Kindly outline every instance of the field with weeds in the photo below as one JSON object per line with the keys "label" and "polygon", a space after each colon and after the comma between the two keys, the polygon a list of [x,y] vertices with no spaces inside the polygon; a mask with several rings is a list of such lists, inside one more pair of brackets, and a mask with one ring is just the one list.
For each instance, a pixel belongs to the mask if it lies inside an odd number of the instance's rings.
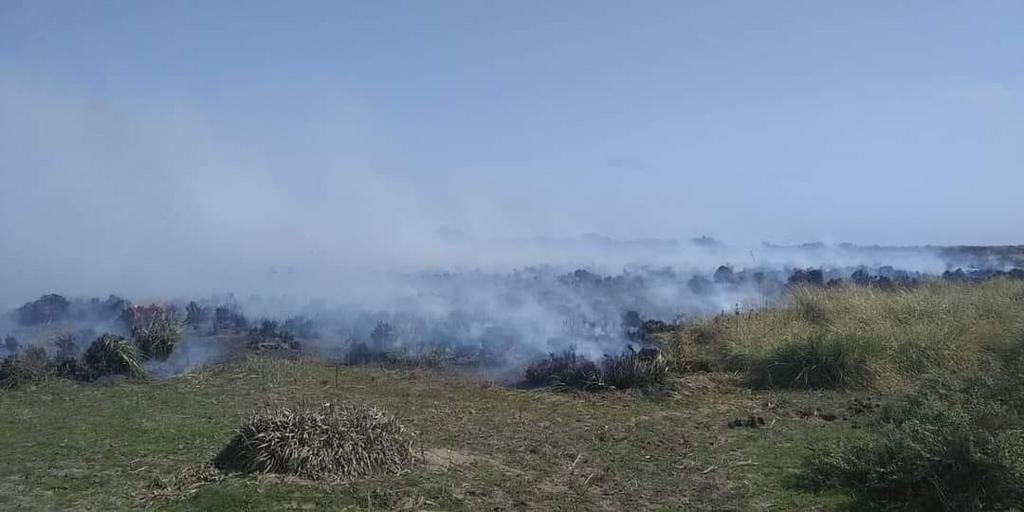
{"label": "field with weeds", "polygon": [[[654,389],[582,391],[559,385],[524,389],[431,369],[338,365],[325,361],[257,355],[164,380],[120,378],[86,383],[52,377],[0,392],[0,510],[110,510],[114,509],[215,510],[960,510],[1019,510],[1024,471],[1024,403],[1018,391],[1024,386],[1024,282],[999,279],[974,284],[931,282],[904,289],[881,290],[867,287],[795,288],[788,304],[772,309],[734,313],[662,330],[655,336],[667,369]],[[411,442],[411,461],[400,451],[386,472],[338,470],[342,477],[326,479],[217,470],[212,463],[256,412],[298,405],[318,410],[335,406],[365,408],[374,420]],[[285,466],[289,457],[316,458],[302,441],[290,438],[281,443],[282,462],[257,467]],[[284,421],[301,438],[304,419],[257,416],[261,426]],[[330,414],[307,413],[321,430],[352,421],[323,420]],[[366,427],[344,426],[366,441]]]}

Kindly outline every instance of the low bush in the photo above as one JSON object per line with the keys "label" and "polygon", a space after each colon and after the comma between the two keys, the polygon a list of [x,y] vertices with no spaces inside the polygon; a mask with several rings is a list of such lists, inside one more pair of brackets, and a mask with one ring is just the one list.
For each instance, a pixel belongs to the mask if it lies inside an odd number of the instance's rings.
{"label": "low bush", "polygon": [[40,347],[29,346],[21,354],[6,356],[0,364],[0,389],[16,389],[28,385],[36,384],[45,381],[50,374],[49,361],[44,349]]}
{"label": "low bush", "polygon": [[248,331],[248,342],[250,348],[260,350],[278,350],[283,349],[298,350],[301,345],[290,332],[284,329],[279,322],[273,320],[263,319],[258,325]]}
{"label": "low bush", "polygon": [[56,322],[62,320],[67,317],[70,305],[70,302],[63,296],[56,294],[42,295],[39,299],[24,304],[15,311],[15,317],[20,324],[28,326],[44,324]]}
{"label": "low bush", "polygon": [[213,322],[211,329],[211,334],[215,334],[223,332],[232,332],[243,331],[247,329],[249,324],[247,319],[238,307],[231,305],[218,306],[214,309]]}
{"label": "low bush", "polygon": [[1024,386],[1024,348],[991,364],[988,371],[962,382],[931,379],[903,400],[885,409],[881,434],[854,442],[818,450],[804,462],[804,481],[814,488],[835,487],[848,489],[860,502],[861,507],[887,510],[956,511],[1003,510],[1024,506],[1024,427],[1021,391]]}
{"label": "low bush", "polygon": [[649,348],[636,351],[631,348],[626,352],[618,355],[606,355],[600,365],[569,349],[560,353],[551,353],[547,358],[531,363],[526,367],[523,384],[532,387],[549,386],[557,388],[568,388],[584,390],[623,389],[632,388],[651,388],[663,386],[668,376],[670,368],[667,360],[658,349]]}
{"label": "low bush", "polygon": [[552,353],[547,358],[530,364],[526,367],[524,383],[528,386],[548,386],[590,390],[604,388],[600,367],[592,361],[576,353],[575,349],[569,349],[559,353]]}
{"label": "low bush", "polygon": [[380,410],[372,407],[335,406],[329,404],[320,407],[268,408],[256,411],[214,460],[214,466],[225,471],[291,474],[314,480],[327,480],[349,477],[398,473],[412,464],[412,435],[397,421]]}
{"label": "low bush", "polygon": [[283,330],[295,337],[306,339],[315,339],[320,337],[315,324],[310,318],[301,315],[291,317],[285,320],[283,324]]}
{"label": "low bush", "polygon": [[13,354],[17,353],[20,347],[20,344],[16,337],[9,335],[4,337],[4,347],[9,354]]}
{"label": "low bush", "polygon": [[82,378],[86,380],[94,380],[102,377],[114,375],[122,375],[134,378],[142,378],[146,376],[139,353],[135,346],[123,337],[111,334],[104,334],[95,340],[84,353],[82,363]]}

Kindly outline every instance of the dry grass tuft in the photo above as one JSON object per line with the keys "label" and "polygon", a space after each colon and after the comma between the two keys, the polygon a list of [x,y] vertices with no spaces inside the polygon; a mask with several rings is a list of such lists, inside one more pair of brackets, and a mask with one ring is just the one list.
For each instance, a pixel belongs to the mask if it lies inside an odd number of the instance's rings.
{"label": "dry grass tuft", "polygon": [[180,338],[184,323],[174,305],[154,303],[146,306],[138,305],[127,309],[127,315],[130,332],[143,357],[147,359],[151,358],[159,360],[166,360],[176,343]]}
{"label": "dry grass tuft", "polygon": [[648,349],[637,351],[631,349],[619,355],[606,355],[600,365],[569,349],[560,353],[552,353],[546,358],[532,363],[526,367],[523,384],[532,387],[550,386],[559,389],[575,389],[593,391],[601,390],[638,388],[647,389],[665,386],[670,368],[668,361],[658,350]]}
{"label": "dry grass tuft", "polygon": [[669,365],[665,357],[659,351],[647,352],[643,351],[637,352],[632,350],[619,356],[605,356],[602,369],[602,377],[605,384],[616,389],[639,388],[652,388],[664,386],[669,373]]}
{"label": "dry grass tuft", "polygon": [[327,404],[319,407],[269,408],[257,410],[224,449],[215,457],[214,466],[225,471],[289,474],[315,480],[327,480],[348,477],[398,473],[410,466],[413,459],[411,434],[393,418],[374,407],[338,406]]}
{"label": "dry grass tuft", "polygon": [[576,353],[572,348],[561,353],[552,353],[546,358],[528,365],[525,370],[524,384],[535,387],[544,386],[590,390],[600,389],[604,387],[601,374],[601,369],[595,363]]}

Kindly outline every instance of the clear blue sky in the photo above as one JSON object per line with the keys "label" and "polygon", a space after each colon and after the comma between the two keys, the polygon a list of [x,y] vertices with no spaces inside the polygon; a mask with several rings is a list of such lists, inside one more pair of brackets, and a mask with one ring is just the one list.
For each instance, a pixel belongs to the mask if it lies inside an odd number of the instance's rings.
{"label": "clear blue sky", "polygon": [[111,233],[160,231],[182,245],[217,250],[226,230],[239,236],[285,236],[310,250],[396,232],[407,238],[445,225],[482,236],[599,233],[620,237],[688,237],[706,233],[729,240],[793,242],[818,240],[869,243],[1023,243],[1024,222],[1024,1],[732,2],[477,1],[253,2],[178,1],[66,2],[1,0],[0,5],[0,169],[9,184],[0,193],[0,225],[9,243],[57,249],[61,244],[113,240]]}

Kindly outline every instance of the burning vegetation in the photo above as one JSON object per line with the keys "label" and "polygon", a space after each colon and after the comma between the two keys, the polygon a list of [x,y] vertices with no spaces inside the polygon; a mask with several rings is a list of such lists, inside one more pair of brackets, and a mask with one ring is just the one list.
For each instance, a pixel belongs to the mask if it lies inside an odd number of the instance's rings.
{"label": "burning vegetation", "polygon": [[[635,508],[698,495],[732,477],[775,485],[771,471],[788,474],[800,467],[798,478],[772,491],[811,508],[830,508],[821,496],[841,494],[851,510],[1012,510],[1024,501],[1024,444],[1020,395],[1024,316],[1024,272],[1015,269],[967,270],[931,275],[886,267],[831,269],[737,269],[724,265],[707,275],[680,274],[668,269],[642,269],[607,277],[585,269],[557,275],[538,270],[510,276],[418,276],[436,293],[399,309],[290,308],[273,317],[267,302],[237,301],[232,297],[133,305],[122,299],[80,300],[48,295],[17,309],[4,344],[0,378],[5,405],[33,395],[6,389],[46,389],[56,377],[91,383],[119,376],[141,379],[195,354],[201,364],[228,359],[231,365],[165,383],[197,394],[209,379],[218,386],[206,395],[213,408],[198,416],[211,423],[223,407],[239,417],[257,403],[301,403],[314,391],[330,404],[340,399],[399,407],[418,435],[449,451],[421,450],[424,470],[414,466],[411,430],[377,408],[335,405],[258,408],[225,445],[206,446],[218,483],[253,473],[277,473],[316,481],[406,482],[376,506],[405,506],[405,492],[438,475],[476,475],[491,465],[504,477],[528,478],[535,467],[559,467],[558,474],[542,476],[570,489],[583,510],[613,498],[617,508]],[[494,504],[481,495],[431,497],[433,503]],[[252,386],[237,405],[219,399],[243,381]],[[520,387],[581,391],[541,399]],[[659,491],[634,499],[629,492],[640,478]],[[478,373],[514,386],[499,386],[455,374]],[[222,440],[234,425],[233,418],[206,437]],[[705,487],[679,491],[679,473]],[[742,502],[716,503],[703,508],[742,509]],[[658,300],[690,308],[668,314]],[[451,451],[456,441],[472,448],[476,455]],[[210,348],[222,350],[228,357],[209,359]],[[520,494],[544,487],[533,480]],[[490,285],[500,293],[471,294]],[[744,457],[724,471],[716,465],[736,459]],[[805,450],[804,439],[813,439],[817,449]],[[832,442],[814,437],[829,431]]]}

